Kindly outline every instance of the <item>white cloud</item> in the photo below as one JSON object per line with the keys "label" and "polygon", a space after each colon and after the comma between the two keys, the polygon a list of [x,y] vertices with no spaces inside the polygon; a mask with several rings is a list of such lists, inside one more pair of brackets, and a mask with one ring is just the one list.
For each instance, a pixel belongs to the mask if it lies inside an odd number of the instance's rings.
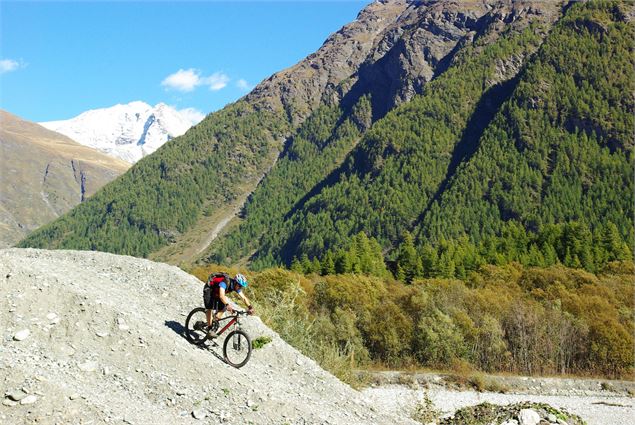
{"label": "white cloud", "polygon": [[244,91],[249,91],[254,87],[248,83],[245,79],[239,79],[238,81],[237,79],[236,85],[238,88]]}
{"label": "white cloud", "polygon": [[13,71],[18,69],[24,66],[23,64],[17,61],[10,59],[2,59],[4,60],[0,60],[0,74],[1,74]]}
{"label": "white cloud", "polygon": [[160,84],[168,89],[173,89],[184,92],[188,92],[193,90],[197,85],[200,85],[200,73],[196,70],[191,68],[187,70],[181,69],[165,78]]}
{"label": "white cloud", "polygon": [[186,70],[181,69],[165,78],[160,84],[167,89],[171,89],[183,92],[188,92],[192,91],[198,86],[205,85],[209,86],[209,89],[215,91],[219,90],[225,87],[230,80],[230,78],[225,74],[221,72],[217,72],[207,77],[201,75],[200,71],[192,68]]}
{"label": "white cloud", "polygon": [[194,108],[185,108],[177,111],[182,115],[194,125],[198,124],[201,121],[205,118],[205,114],[198,110]]}
{"label": "white cloud", "polygon": [[230,78],[225,74],[221,72],[217,72],[207,77],[201,79],[202,84],[208,85],[210,90],[215,91],[219,90],[225,87],[230,80]]}

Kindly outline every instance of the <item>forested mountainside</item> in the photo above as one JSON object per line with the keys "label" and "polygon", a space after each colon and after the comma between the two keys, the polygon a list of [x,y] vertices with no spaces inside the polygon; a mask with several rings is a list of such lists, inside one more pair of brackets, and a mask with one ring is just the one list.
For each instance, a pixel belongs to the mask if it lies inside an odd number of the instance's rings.
{"label": "forested mountainside", "polygon": [[[341,166],[307,191],[297,185],[293,175],[282,174],[285,164],[314,164],[322,158],[321,154],[288,155],[264,181],[246,208],[246,222],[216,246],[211,260],[231,262],[255,249],[254,264],[261,267],[305,257],[341,263],[338,272],[351,271],[351,260],[345,258],[353,236],[360,231],[372,236],[395,258],[401,255],[403,272],[410,276],[460,276],[484,263],[519,261],[528,265],[546,266],[558,262],[594,270],[610,260],[629,258],[633,235],[633,88],[632,23],[626,22],[627,10],[617,2],[574,3],[543,39],[544,21],[524,28],[515,21],[505,26],[505,31],[482,34],[456,52],[449,68],[423,88],[423,93],[393,110],[372,126]],[[413,243],[405,232],[413,232],[420,256],[406,260],[398,245]],[[293,191],[271,190],[278,184],[291,184],[301,195],[289,202],[280,202]],[[322,129],[311,134],[328,134],[328,123],[318,111],[314,115]],[[299,167],[303,182],[311,168]],[[268,200],[273,211],[285,211],[267,215]],[[317,136],[312,145],[319,147],[322,140]]]}
{"label": "forested mountainside", "polygon": [[349,81],[384,33],[409,6],[404,0],[385,3],[373,3],[361,11],[357,19],[331,36],[317,52],[296,65],[265,80],[246,97],[209,116],[184,134],[137,163],[123,176],[67,215],[34,232],[19,245],[59,248],[91,249],[145,257],[160,248],[176,241],[204,217],[203,212],[212,213],[226,208],[243,195],[252,191],[262,175],[272,166],[294,128],[325,99],[337,99],[337,89],[344,79]]}
{"label": "forested mountainside", "polygon": [[611,260],[630,257],[633,238],[633,38],[632,7],[619,1],[575,2],[499,2],[487,4],[442,1],[438,2],[374,2],[361,12],[358,19],[330,37],[314,55],[264,81],[243,99],[210,116],[187,133],[138,163],[126,174],[67,215],[33,233],[20,246],[91,249],[146,256],[175,241],[200,223],[204,211],[213,214],[256,186],[242,212],[240,222],[213,242],[203,261],[234,263],[247,260],[256,268],[293,263],[294,256],[305,270],[347,272],[361,269],[355,238],[368,241],[369,251],[393,261],[393,272],[406,280],[427,276],[460,277],[484,264],[514,261],[543,267],[558,262],[595,271]]}

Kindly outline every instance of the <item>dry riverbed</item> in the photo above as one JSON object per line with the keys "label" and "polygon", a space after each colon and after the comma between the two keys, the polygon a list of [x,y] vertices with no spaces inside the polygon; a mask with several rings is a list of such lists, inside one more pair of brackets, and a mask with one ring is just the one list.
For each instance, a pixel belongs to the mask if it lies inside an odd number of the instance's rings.
{"label": "dry riverbed", "polygon": [[608,391],[600,392],[590,392],[586,395],[582,394],[576,394],[566,395],[561,393],[557,395],[536,394],[479,392],[471,390],[451,390],[442,385],[431,384],[426,386],[412,385],[387,384],[368,388],[361,392],[381,410],[403,413],[405,411],[413,411],[418,404],[427,397],[431,400],[437,410],[441,411],[444,416],[448,416],[460,408],[475,405],[486,402],[494,404],[504,405],[527,401],[545,403],[562,410],[577,414],[590,425],[625,425],[635,423],[635,399],[626,395]]}

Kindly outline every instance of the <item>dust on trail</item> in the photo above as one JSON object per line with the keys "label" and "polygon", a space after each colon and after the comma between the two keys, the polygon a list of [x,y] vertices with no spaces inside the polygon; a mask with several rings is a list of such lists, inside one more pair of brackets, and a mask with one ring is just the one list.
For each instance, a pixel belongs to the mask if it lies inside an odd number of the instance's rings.
{"label": "dust on trail", "polygon": [[200,423],[194,416],[201,418],[203,423],[246,424],[415,424],[406,414],[386,414],[371,404],[363,395],[344,384],[286,343],[256,317],[245,318],[243,327],[251,337],[271,336],[272,342],[253,352],[251,360],[241,369],[234,369],[223,362],[220,348],[199,348],[190,344],[182,335],[186,313],[202,303],[202,286],[199,280],[175,267],[142,259],[96,252],[0,249],[0,295],[3,307],[0,311],[2,344],[0,348],[0,386],[4,397],[0,409],[0,424],[102,423],[163,424]]}

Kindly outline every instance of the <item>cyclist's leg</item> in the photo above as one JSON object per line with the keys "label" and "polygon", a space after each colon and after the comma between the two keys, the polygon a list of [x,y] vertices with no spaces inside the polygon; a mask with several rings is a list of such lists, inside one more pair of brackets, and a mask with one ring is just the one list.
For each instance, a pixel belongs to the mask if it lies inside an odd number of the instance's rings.
{"label": "cyclist's leg", "polygon": [[217,300],[216,309],[216,320],[221,320],[226,310],[227,305],[223,303],[220,299]]}
{"label": "cyclist's leg", "polygon": [[207,325],[208,327],[211,326],[212,318],[212,309],[206,309],[206,313]]}
{"label": "cyclist's leg", "polygon": [[212,322],[211,316],[212,318],[212,310],[214,307],[214,302],[212,289],[206,284],[204,288],[204,294],[203,298],[204,300],[204,304],[208,328]]}

